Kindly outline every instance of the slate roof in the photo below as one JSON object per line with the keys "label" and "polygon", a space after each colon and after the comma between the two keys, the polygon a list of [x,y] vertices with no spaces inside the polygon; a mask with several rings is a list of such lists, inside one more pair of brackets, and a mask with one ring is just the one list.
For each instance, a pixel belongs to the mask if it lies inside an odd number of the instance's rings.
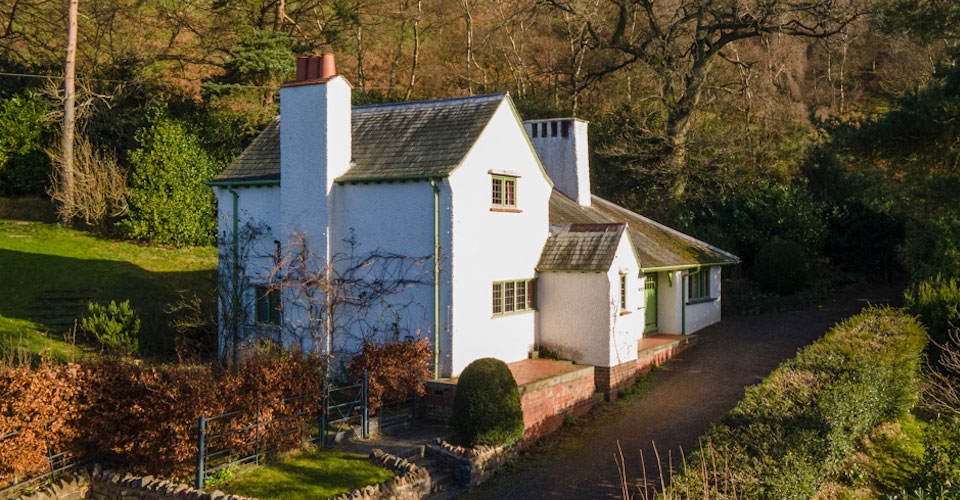
{"label": "slate roof", "polygon": [[[352,107],[352,165],[344,175],[337,180],[341,182],[436,177],[446,176],[456,168],[473,145],[507,94],[502,93],[481,96]],[[215,179],[213,183],[270,181],[275,182],[280,180],[279,116],[274,118],[240,156]]]}
{"label": "slate roof", "polygon": [[537,267],[537,271],[606,271],[610,269],[626,224],[622,223],[605,224],[557,224],[551,226],[551,235],[546,242]]}
{"label": "slate roof", "polygon": [[625,223],[629,229],[628,233],[637,253],[642,269],[647,270],[668,267],[694,267],[700,265],[735,263],[739,261],[738,257],[729,253],[614,204],[595,195],[592,196],[592,207],[584,207],[555,189],[550,196],[549,219],[551,224],[600,224]]}

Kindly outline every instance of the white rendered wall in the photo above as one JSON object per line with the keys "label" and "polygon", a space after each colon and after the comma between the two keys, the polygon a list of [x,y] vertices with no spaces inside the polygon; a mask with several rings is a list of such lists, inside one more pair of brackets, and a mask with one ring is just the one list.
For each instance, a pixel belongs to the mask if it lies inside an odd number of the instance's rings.
{"label": "white rendered wall", "polygon": [[[237,194],[238,230],[238,250],[242,268],[239,281],[241,286],[246,285],[242,293],[241,307],[245,308],[241,338],[252,339],[254,334],[253,297],[251,286],[269,282],[271,270],[276,266],[273,257],[276,251],[275,240],[280,240],[280,186],[243,187],[233,188]],[[232,284],[232,252],[229,247],[233,241],[233,195],[225,187],[215,187],[214,192],[218,202],[218,239],[221,243],[219,269],[221,284],[228,287]],[[227,322],[220,321],[221,335],[219,344],[221,353],[232,332]],[[243,236],[250,233],[244,227],[248,225],[262,231],[258,239],[248,242],[244,241]],[[231,296],[228,291],[222,297]]]}
{"label": "white rendered wall", "polygon": [[[545,272],[539,274],[539,304],[538,345],[556,353],[562,358],[582,364],[598,366],[610,366],[610,334],[611,328],[610,301],[611,293],[609,276],[602,272]],[[636,349],[634,345],[634,358]]]}
{"label": "white rendered wall", "polygon": [[[608,341],[609,351],[607,364],[602,366],[614,366],[637,359],[637,342],[642,337],[644,328],[643,303],[644,299],[640,289],[642,282],[639,264],[629,240],[629,234],[626,230],[621,237],[611,269],[606,273],[609,281],[610,299],[608,300],[609,322],[613,326]],[[620,308],[620,277],[623,273],[627,277],[627,303],[625,311]]]}
{"label": "white rendered wall", "polygon": [[[339,331],[335,333],[334,346],[336,351],[350,352],[359,349],[359,340],[376,332],[371,327],[380,327],[388,331],[393,322],[398,322],[404,336],[409,334],[427,337],[433,340],[434,310],[433,280],[434,226],[434,192],[429,182],[354,184],[334,185],[331,199],[331,254],[340,267],[371,257],[371,253],[392,254],[425,260],[407,268],[406,279],[426,282],[407,286],[401,293],[383,299],[393,307],[375,308],[364,323],[338,324]],[[450,190],[446,182],[440,181],[441,309],[440,348],[442,371],[450,371],[449,311],[450,307],[450,269],[448,255],[450,244]],[[382,268],[374,265],[369,269],[371,277]],[[396,260],[380,260],[380,262],[397,264]],[[345,240],[356,239],[355,247]],[[356,255],[352,258],[345,258],[351,251]]]}
{"label": "white rendered wall", "polygon": [[721,321],[721,269],[718,265],[707,268],[703,268],[701,272],[710,272],[710,296],[713,300],[687,305],[686,320],[686,333],[693,333],[705,327]]}
{"label": "white rendered wall", "polygon": [[[580,204],[586,206],[591,205],[591,191],[589,161],[588,122],[580,120],[567,118],[554,120],[532,120],[524,122],[524,127],[546,170],[558,190]],[[563,121],[569,123],[570,129],[567,137],[562,136]],[[557,136],[552,135],[553,122],[557,125]],[[537,136],[532,135],[533,126],[538,128]],[[546,124],[547,134],[542,133],[543,124]]]}
{"label": "white rendered wall", "polygon": [[[453,296],[452,301],[452,371],[444,375],[456,375],[473,360],[484,357],[493,357],[509,362],[525,359],[535,343],[535,312],[527,312],[493,317],[492,312],[492,282],[535,278],[535,270],[549,231],[548,209],[551,186],[541,170],[521,124],[505,99],[461,165],[448,179],[453,198],[452,263]],[[491,212],[491,172],[517,176],[517,202],[520,213]]]}
{"label": "white rendered wall", "polygon": [[683,305],[681,285],[680,279],[681,271],[658,272],[658,329],[659,333],[671,334],[680,334],[682,329],[681,323],[682,319],[682,309]]}

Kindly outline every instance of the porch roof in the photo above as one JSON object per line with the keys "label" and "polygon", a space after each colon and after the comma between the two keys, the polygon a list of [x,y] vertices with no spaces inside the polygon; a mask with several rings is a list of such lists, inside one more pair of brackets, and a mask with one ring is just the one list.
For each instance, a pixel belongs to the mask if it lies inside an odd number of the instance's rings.
{"label": "porch roof", "polygon": [[595,195],[592,196],[592,206],[584,207],[555,189],[550,197],[549,216],[551,224],[608,224],[625,223],[629,230],[628,232],[637,254],[642,269],[646,271],[668,268],[690,268],[705,265],[720,265],[736,263],[740,260],[737,256],[628,210]]}

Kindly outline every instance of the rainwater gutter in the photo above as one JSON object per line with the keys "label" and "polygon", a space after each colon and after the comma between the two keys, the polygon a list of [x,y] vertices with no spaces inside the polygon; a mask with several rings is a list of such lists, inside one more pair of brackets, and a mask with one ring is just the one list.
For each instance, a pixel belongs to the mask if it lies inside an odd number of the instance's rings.
{"label": "rainwater gutter", "polygon": [[233,313],[234,319],[232,327],[233,333],[233,364],[236,368],[238,361],[239,327],[239,308],[240,306],[239,293],[238,230],[238,194],[233,188],[233,184],[227,184],[226,189],[232,194],[232,284]]}

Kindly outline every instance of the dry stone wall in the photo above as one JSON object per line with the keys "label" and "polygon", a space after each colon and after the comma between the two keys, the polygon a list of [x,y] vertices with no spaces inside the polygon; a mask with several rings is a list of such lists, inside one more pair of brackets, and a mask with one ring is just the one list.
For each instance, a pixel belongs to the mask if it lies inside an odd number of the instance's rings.
{"label": "dry stone wall", "polygon": [[371,453],[369,459],[376,465],[392,469],[398,475],[386,481],[334,497],[330,500],[418,500],[428,495],[431,489],[431,479],[428,471],[405,459],[386,453],[379,449],[375,449]]}
{"label": "dry stone wall", "polygon": [[459,485],[470,488],[476,487],[494,475],[499,467],[509,460],[515,457],[519,449],[518,445],[506,447],[477,446],[468,448],[452,445],[439,439],[432,443],[428,443],[425,448],[426,455],[436,460],[452,471],[456,480]]}
{"label": "dry stone wall", "polygon": [[[28,495],[19,496],[17,500],[226,500],[256,500],[217,491],[207,492],[197,490],[186,485],[155,478],[151,476],[139,477],[102,469],[98,464],[88,468],[80,469],[75,475],[66,476]],[[333,500],[418,500],[430,493],[431,479],[428,471],[408,461],[377,449],[370,454],[370,460],[376,465],[392,469],[397,475],[387,481],[340,495]]]}
{"label": "dry stone wall", "polygon": [[98,465],[79,470],[74,476],[65,477],[45,486],[31,495],[19,497],[19,500],[75,500],[79,499],[94,500],[253,500],[238,496],[225,494],[219,491],[207,492],[200,491],[185,485],[151,477],[138,477],[109,470],[104,470]]}

